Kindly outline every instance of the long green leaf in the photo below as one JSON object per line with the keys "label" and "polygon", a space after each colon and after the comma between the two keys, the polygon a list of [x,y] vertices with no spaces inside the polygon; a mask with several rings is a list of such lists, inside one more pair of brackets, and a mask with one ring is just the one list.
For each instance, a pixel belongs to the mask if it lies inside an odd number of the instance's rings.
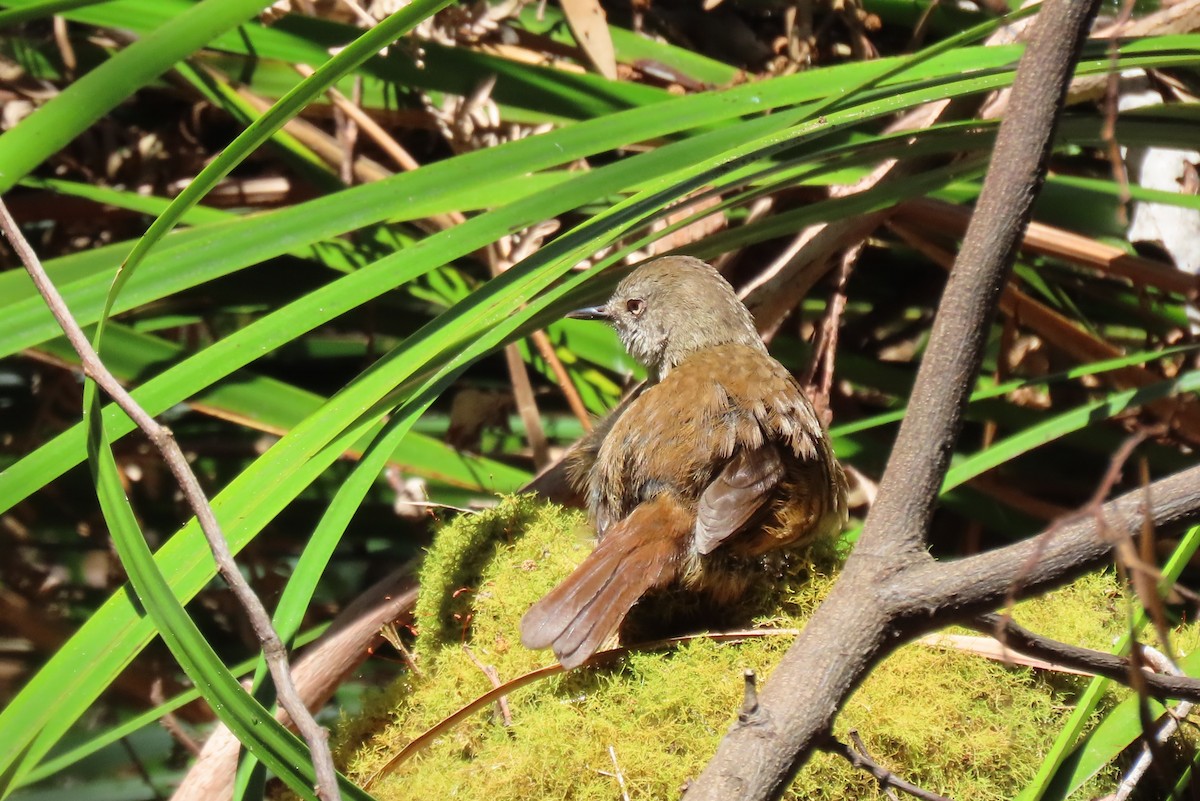
{"label": "long green leaf", "polygon": [[[300,797],[316,801],[315,774],[307,748],[246,692],[218,657],[177,599],[156,564],[124,491],[119,472],[101,425],[94,425],[89,438],[90,460],[100,502],[118,553],[144,608],[173,654],[215,713],[240,740]],[[342,791],[350,797],[365,801],[371,797],[343,777],[340,782]],[[95,412],[89,419],[99,422],[102,418]]]}
{"label": "long green leaf", "polygon": [[[1135,741],[1143,735],[1139,706],[1143,703],[1148,704],[1152,718],[1159,719],[1165,711],[1163,705],[1155,699],[1144,699],[1132,694],[1112,709],[1085,735],[1059,769],[1047,795],[1054,798],[1067,798],[1091,778],[1113,762]],[[1186,676],[1200,677],[1200,651],[1194,651],[1176,661],[1179,667]],[[1186,534],[1179,547],[1183,553],[1195,553],[1200,528],[1194,528]]]}
{"label": "long green leaf", "polygon": [[[181,692],[158,705],[98,733],[90,734],[86,740],[47,760],[28,774],[24,780],[29,785],[57,775],[71,766],[107,747],[119,742],[145,727],[201,697],[199,691],[193,688]],[[329,624],[325,623],[308,630],[296,639],[296,647],[307,645],[316,639],[327,629]],[[253,671],[257,659],[248,659],[229,669],[236,677]]]}
{"label": "long green leaf", "polygon": [[[1073,712],[1041,764],[1034,778],[1018,797],[1018,801],[1040,801],[1050,789],[1060,768],[1083,734],[1111,680],[1097,676],[1092,680],[1076,702]],[[1200,527],[1193,527],[1172,554],[1163,569],[1159,588],[1165,590],[1175,583],[1200,547]],[[1113,653],[1120,655],[1128,654],[1131,645],[1132,637],[1137,635],[1149,621],[1148,615],[1139,603],[1130,631],[1123,635],[1113,649]]]}
{"label": "long green leaf", "polygon": [[265,142],[310,101],[330,87],[337,79],[361,64],[426,18],[448,5],[452,0],[415,0],[363,34],[343,50],[316,69],[314,73],[255,120],[227,147],[200,172],[155,220],[124,261],[108,292],[94,337],[94,346],[100,352],[105,323],[119,294],[145,256],[179,221],[185,213],[193,207],[226,175],[260,145]]}
{"label": "long green leaf", "polygon": [[[320,407],[328,399],[279,380],[244,370],[234,374],[234,380],[217,382],[189,401],[199,410],[227,419],[243,421],[257,429],[282,434]],[[441,441],[413,432],[400,442],[390,455],[390,460],[405,470],[439,482],[484,492],[512,492],[531,478],[527,472],[493,460],[457,452]],[[183,347],[148,334],[139,333],[119,325],[110,326],[106,366],[120,380],[129,381],[165,365],[179,362],[183,355]],[[35,468],[41,468],[41,479],[53,472],[57,475],[78,463],[83,443],[74,451],[73,427],[25,458],[0,483],[5,488],[20,487],[21,476]],[[74,364],[79,360],[65,340],[56,340],[40,350],[66,362]],[[362,452],[368,445],[365,441],[354,444],[353,452]],[[486,485],[480,482],[481,474],[491,477]],[[113,431],[110,416],[106,420],[106,430]]]}
{"label": "long green leaf", "polygon": [[1130,408],[1140,406],[1171,395],[1191,393],[1200,390],[1200,371],[1189,371],[1169,380],[1136,389],[1115,392],[1103,398],[1056,415],[1041,423],[1005,439],[951,467],[943,484],[944,492],[1020,455],[1095,422],[1108,419]]}
{"label": "long green leaf", "polygon": [[[273,623],[284,642],[288,643],[299,629],[317,585],[337,545],[354,515],[386,464],[390,455],[408,435],[417,417],[428,408],[428,403],[413,414],[389,421],[370,444],[359,463],[339,488],[306,544],[287,583],[273,617]],[[264,658],[255,667],[253,687],[261,701],[273,697],[273,693],[263,693],[261,688],[268,669]],[[254,763],[244,760],[238,767],[239,785],[243,785]],[[241,797],[240,788],[234,797]]]}
{"label": "long green leaf", "polygon": [[143,39],[122,50],[106,62],[73,83],[11,130],[0,136],[0,194],[5,193],[52,154],[62,149],[89,126],[137,90],[162,74],[173,65],[228,30],[245,21],[269,4],[271,0],[203,0],[166,21]]}

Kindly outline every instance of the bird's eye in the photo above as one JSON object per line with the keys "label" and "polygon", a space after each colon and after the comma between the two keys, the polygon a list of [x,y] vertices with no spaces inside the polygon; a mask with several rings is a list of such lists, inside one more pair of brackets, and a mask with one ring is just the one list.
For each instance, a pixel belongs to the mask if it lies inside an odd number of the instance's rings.
{"label": "bird's eye", "polygon": [[646,305],[644,300],[636,298],[627,301],[627,311],[635,317],[640,316],[644,310]]}

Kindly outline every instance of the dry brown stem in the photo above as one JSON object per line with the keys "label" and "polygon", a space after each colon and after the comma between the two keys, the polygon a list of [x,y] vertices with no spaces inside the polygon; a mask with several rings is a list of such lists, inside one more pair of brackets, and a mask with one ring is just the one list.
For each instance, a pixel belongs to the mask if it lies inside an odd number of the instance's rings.
{"label": "dry brown stem", "polygon": [[261,646],[282,707],[291,715],[312,753],[319,796],[327,801],[340,800],[337,777],[328,745],[328,733],[311,715],[296,689],[283,643],[275,631],[265,607],[240,572],[205,494],[171,431],[157,422],[139,405],[105,366],[75,319],[32,248],[21,233],[4,202],[0,198],[0,226],[81,361],[85,375],[97,383],[147,436],[161,454],[176,480],[207,541],[220,573],[243,608]]}
{"label": "dry brown stem", "polygon": [[[307,648],[296,662],[293,672],[298,689],[306,704],[315,708],[324,704],[347,677],[359,667],[374,647],[383,641],[381,628],[408,615],[416,601],[417,588],[410,564],[394,571],[365,591],[340,614],[321,637]],[[200,756],[194,763],[172,796],[171,801],[219,801],[231,798],[241,743],[223,724],[213,731],[205,743]],[[279,717],[286,724],[289,720],[280,712]]]}
{"label": "dry brown stem", "polygon": [[[1116,359],[1124,354],[1121,350],[1089,333],[1065,316],[1007,283],[999,299],[999,308],[1002,314],[1035,333],[1054,348],[1082,362]],[[1148,403],[1148,408],[1190,443],[1200,443],[1200,409],[1193,398],[1175,397]],[[954,262],[954,255],[920,235],[897,217],[888,223],[891,229],[905,241],[936,264],[950,271]],[[1104,373],[1103,378],[1118,388],[1141,388],[1157,383],[1163,378],[1142,366],[1131,365]]]}

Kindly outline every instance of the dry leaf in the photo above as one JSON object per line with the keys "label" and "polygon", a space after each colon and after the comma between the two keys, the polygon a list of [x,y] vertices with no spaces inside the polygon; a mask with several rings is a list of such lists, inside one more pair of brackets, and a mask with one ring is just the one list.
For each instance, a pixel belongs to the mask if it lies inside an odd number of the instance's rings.
{"label": "dry leaf", "polygon": [[562,10],[577,42],[600,74],[611,80],[617,80],[617,74],[615,54],[608,27],[605,13],[597,0],[562,0]]}

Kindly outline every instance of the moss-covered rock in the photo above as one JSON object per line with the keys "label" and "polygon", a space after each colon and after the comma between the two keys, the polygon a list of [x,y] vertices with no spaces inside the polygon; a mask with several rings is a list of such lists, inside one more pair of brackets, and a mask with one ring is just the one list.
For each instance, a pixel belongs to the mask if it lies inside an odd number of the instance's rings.
{"label": "moss-covered rock", "polygon": [[[730,643],[698,638],[670,650],[631,653],[606,667],[581,669],[518,688],[507,699],[512,722],[507,727],[494,705],[445,732],[426,749],[374,782],[370,790],[380,800],[433,801],[457,797],[487,801],[619,798],[618,767],[632,799],[676,798],[683,782],[698,773],[733,720],[741,700],[743,671],[749,667],[766,679],[794,638],[768,635]],[[337,751],[350,775],[360,781],[376,775],[410,740],[493,686],[477,663],[494,667],[503,682],[554,663],[551,653],[527,651],[519,642],[519,621],[526,609],[569,573],[592,547],[583,516],[526,498],[510,498],[488,513],[461,517],[441,531],[423,569],[416,652],[421,675],[407,677],[379,695],[362,717],[342,723]],[[887,659],[854,695],[836,722],[838,735],[857,729],[874,758],[921,786],[953,798],[1012,798],[1031,776],[1069,712],[1069,705],[1082,680],[1007,667],[975,656],[912,644]],[[1041,633],[1091,647],[1108,648],[1121,629],[1125,606],[1114,578],[1099,573],[1015,610],[1018,621]],[[832,583],[834,559],[826,546],[797,561],[776,584],[757,597],[759,625],[798,628]],[[819,754],[801,774],[789,797],[820,798],[874,797],[874,781],[837,758]],[[1089,790],[1105,791],[1112,778],[1101,776]]]}

